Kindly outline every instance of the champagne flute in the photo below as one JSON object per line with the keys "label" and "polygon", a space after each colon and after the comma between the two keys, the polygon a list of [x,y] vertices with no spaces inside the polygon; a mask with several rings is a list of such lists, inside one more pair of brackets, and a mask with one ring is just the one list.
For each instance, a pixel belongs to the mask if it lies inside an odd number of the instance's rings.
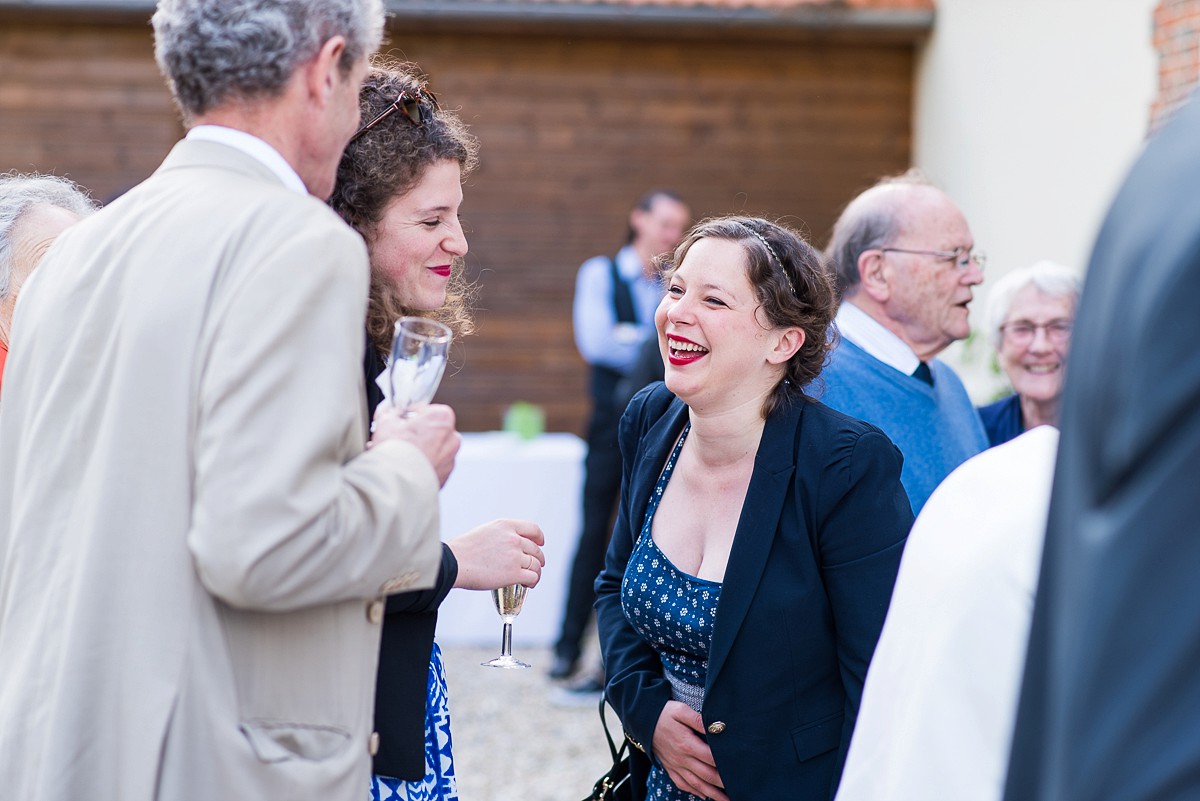
{"label": "champagne flute", "polygon": [[440,383],[445,367],[453,332],[445,325],[432,319],[415,316],[405,316],[396,321],[391,353],[391,364],[389,374],[392,406],[403,414],[407,413],[411,406],[431,401]]}
{"label": "champagne flute", "polygon": [[524,669],[532,666],[513,657],[511,644],[513,620],[521,611],[527,588],[519,583],[492,590],[492,597],[497,611],[503,622],[502,647],[501,655],[487,662],[480,663],[484,666],[509,669]]}

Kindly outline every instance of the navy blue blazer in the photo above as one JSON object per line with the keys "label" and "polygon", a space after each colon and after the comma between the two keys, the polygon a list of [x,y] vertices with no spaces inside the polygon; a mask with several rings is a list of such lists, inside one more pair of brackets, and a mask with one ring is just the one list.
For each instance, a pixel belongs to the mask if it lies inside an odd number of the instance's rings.
{"label": "navy blue blazer", "polygon": [[[906,537],[914,518],[900,479],[902,455],[881,430],[812,400],[785,404],[767,419],[728,562],[711,643],[702,715],[717,768],[732,799],[823,801],[834,796],[855,721],[865,674],[883,624]],[[604,568],[597,581],[597,619],[607,676],[606,692],[631,739],[648,753],[658,719],[671,694],[658,654],[630,625],[620,605],[621,580],[644,520],[648,498],[687,419],[688,409],[658,382],[633,398],[622,420],[620,438],[625,469],[618,518]],[[635,798],[644,798],[649,759],[634,750]]]}

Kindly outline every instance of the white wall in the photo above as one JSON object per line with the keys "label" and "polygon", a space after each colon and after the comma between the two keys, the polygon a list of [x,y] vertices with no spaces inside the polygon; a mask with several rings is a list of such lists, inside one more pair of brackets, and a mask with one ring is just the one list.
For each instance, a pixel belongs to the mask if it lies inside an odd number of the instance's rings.
{"label": "white wall", "polygon": [[[961,205],[979,247],[988,253],[987,281],[976,291],[972,324],[981,327],[987,286],[1007,270],[1047,258],[1084,269],[1098,226],[1118,185],[1142,146],[1157,85],[1157,57],[1152,45],[1153,9],[1158,0],[937,0],[935,31],[918,59],[914,123],[914,162]],[[991,348],[982,337],[965,347],[957,345],[944,355],[958,367],[977,402],[986,399],[999,385],[989,372]]]}

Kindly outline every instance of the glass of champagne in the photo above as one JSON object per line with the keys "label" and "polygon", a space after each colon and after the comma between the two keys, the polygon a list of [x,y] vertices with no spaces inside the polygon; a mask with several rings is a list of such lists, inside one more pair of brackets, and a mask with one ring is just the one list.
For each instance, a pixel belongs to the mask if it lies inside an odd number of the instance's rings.
{"label": "glass of champagne", "polygon": [[450,340],[454,338],[449,328],[435,320],[424,317],[401,317],[396,323],[396,333],[392,340],[392,366],[388,373],[388,380],[391,384],[393,406],[405,415],[414,404],[431,402],[442,379],[442,374],[446,369],[446,359],[450,352]]}
{"label": "glass of champagne", "polygon": [[497,611],[503,622],[502,647],[501,655],[487,662],[480,663],[484,666],[509,669],[522,669],[532,667],[512,656],[512,623],[521,610],[526,593],[527,588],[519,583],[492,590],[492,595]]}

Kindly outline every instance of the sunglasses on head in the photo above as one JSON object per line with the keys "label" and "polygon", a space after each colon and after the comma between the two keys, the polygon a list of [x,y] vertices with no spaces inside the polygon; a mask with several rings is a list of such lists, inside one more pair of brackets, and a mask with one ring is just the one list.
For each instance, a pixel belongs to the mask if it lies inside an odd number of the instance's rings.
{"label": "sunglasses on head", "polygon": [[439,106],[436,97],[430,92],[423,89],[412,91],[406,89],[401,91],[398,97],[380,113],[357,130],[349,141],[354,142],[382,121],[395,112],[399,111],[411,122],[416,125],[420,125],[431,116],[432,112],[438,110]]}

